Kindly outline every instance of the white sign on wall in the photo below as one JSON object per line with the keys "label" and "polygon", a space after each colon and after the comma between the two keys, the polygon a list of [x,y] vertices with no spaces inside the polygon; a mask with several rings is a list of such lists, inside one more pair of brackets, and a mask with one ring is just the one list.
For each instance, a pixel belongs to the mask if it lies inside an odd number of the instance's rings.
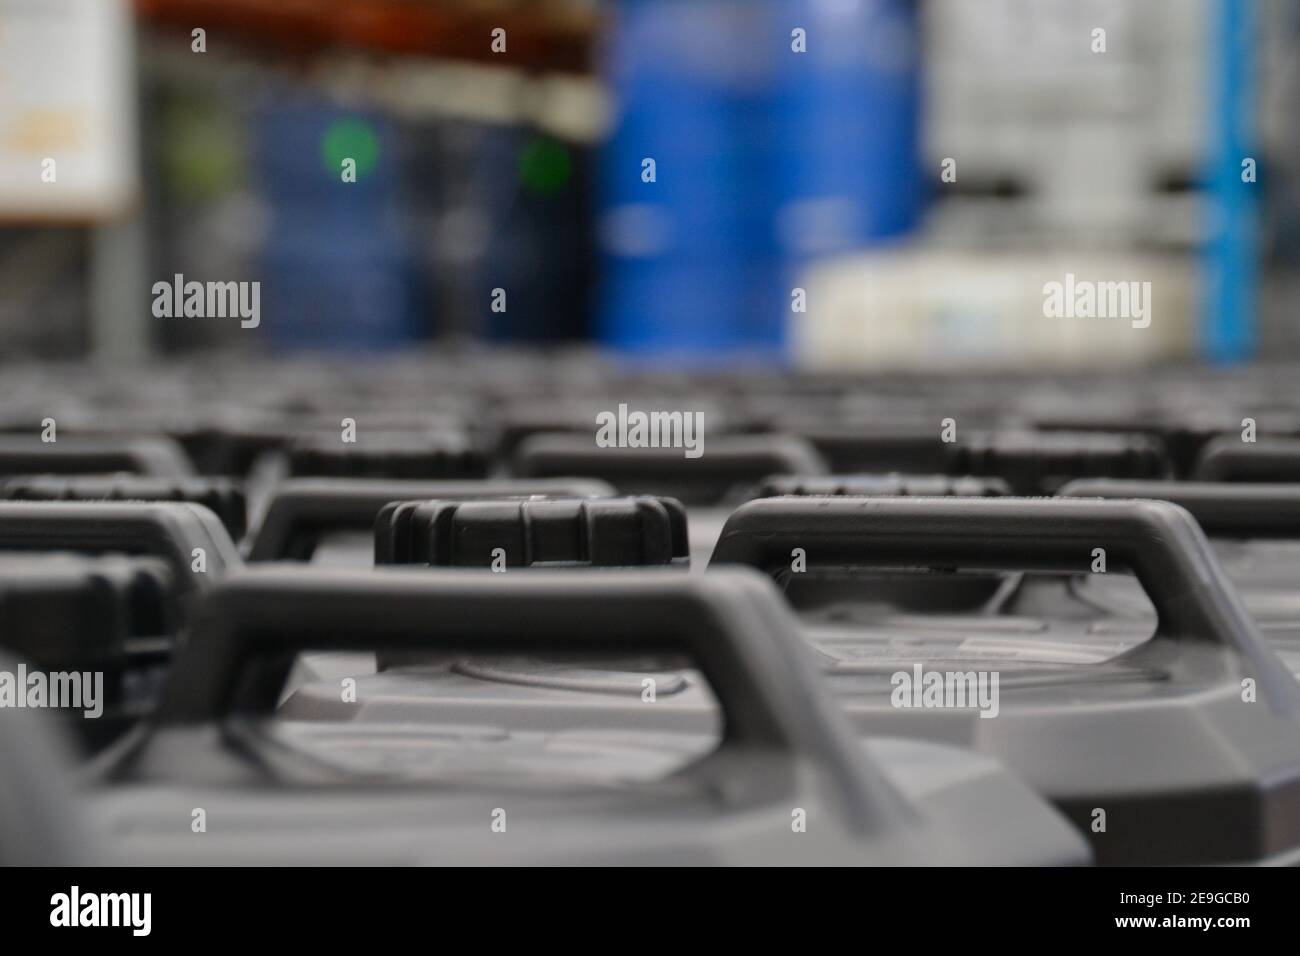
{"label": "white sign on wall", "polygon": [[134,93],[134,49],[130,0],[0,0],[0,220],[95,219],[118,215],[134,202],[138,189]]}

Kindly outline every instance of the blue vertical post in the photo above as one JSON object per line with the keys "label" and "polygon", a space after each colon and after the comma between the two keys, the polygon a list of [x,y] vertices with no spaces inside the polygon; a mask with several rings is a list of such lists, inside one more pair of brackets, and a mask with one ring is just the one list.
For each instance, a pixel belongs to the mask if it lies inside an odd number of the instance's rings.
{"label": "blue vertical post", "polygon": [[1249,157],[1258,158],[1254,150],[1254,108],[1252,58],[1255,35],[1254,0],[1212,0],[1209,59],[1212,91],[1207,174],[1207,229],[1205,309],[1201,326],[1201,351],[1207,360],[1224,363],[1250,359],[1255,347],[1255,247],[1256,235],[1255,182],[1243,182],[1243,161]]}

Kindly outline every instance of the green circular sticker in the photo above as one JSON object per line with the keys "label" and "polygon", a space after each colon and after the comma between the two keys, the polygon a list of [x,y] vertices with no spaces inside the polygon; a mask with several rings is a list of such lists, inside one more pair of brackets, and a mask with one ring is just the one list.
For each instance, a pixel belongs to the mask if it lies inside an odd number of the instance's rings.
{"label": "green circular sticker", "polygon": [[538,139],[528,144],[521,152],[518,163],[518,174],[523,185],[531,192],[544,196],[553,194],[561,189],[568,183],[571,173],[571,162],[568,150],[557,142],[547,139]]}
{"label": "green circular sticker", "polygon": [[330,172],[337,175],[342,168],[343,160],[350,159],[354,161],[358,179],[375,167],[379,154],[378,138],[370,125],[362,120],[350,118],[337,120],[329,126],[322,139],[322,156],[325,165]]}

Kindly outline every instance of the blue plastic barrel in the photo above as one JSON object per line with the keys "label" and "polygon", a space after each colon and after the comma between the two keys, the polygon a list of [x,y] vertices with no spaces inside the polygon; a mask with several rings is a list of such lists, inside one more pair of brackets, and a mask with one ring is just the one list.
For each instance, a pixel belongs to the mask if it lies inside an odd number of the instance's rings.
{"label": "blue plastic barrel", "polygon": [[[918,15],[913,0],[625,0],[618,6],[605,69],[616,104],[616,123],[602,156],[601,210],[598,226],[604,273],[599,323],[605,341],[631,353],[724,356],[738,352],[781,357],[795,278],[812,259],[889,240],[915,227],[923,210],[927,182],[920,161]],[[642,160],[655,158],[657,182],[642,182]],[[792,30],[805,30],[807,52],[793,50]]]}
{"label": "blue plastic barrel", "polygon": [[782,250],[790,259],[803,260],[861,247],[914,230],[923,211],[928,186],[921,159],[918,12],[914,0],[796,0],[780,4],[780,30],[788,51],[794,28],[806,30],[806,53],[781,56],[774,97],[781,150],[781,194],[776,215]]}
{"label": "blue plastic barrel", "polygon": [[[401,171],[393,131],[382,117],[337,109],[313,96],[285,92],[257,110],[253,173],[271,222],[256,265],[261,284],[262,332],[277,349],[379,349],[401,345],[418,336],[423,320],[410,227],[403,212]],[[356,182],[343,182],[343,159],[356,162]]]}
{"label": "blue plastic barrel", "polygon": [[[777,248],[771,226],[773,127],[771,121],[771,57],[764,54],[768,23],[763,0],[631,0],[619,6],[607,55],[607,73],[616,103],[616,123],[602,156],[601,205],[597,227],[603,270],[599,324],[605,341],[634,353],[706,354],[777,349],[780,337],[757,327],[753,319],[777,285]],[[643,182],[643,160],[654,159],[656,182]]]}

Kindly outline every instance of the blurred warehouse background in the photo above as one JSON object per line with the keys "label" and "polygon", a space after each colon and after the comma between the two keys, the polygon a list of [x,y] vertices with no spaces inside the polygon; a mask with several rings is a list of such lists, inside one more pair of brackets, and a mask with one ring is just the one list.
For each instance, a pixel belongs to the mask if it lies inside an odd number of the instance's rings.
{"label": "blurred warehouse background", "polygon": [[[1081,367],[1300,354],[1300,5],[1290,0],[200,0],[0,0],[0,355],[130,360],[212,346],[257,351],[392,349],[443,337],[510,343],[589,342],[639,356],[714,361],[742,356],[818,368]],[[260,282],[261,324],[154,316],[151,287],[178,274],[189,280]],[[1044,286],[1068,274],[1096,282],[1151,282],[1151,323],[1044,316]]]}

